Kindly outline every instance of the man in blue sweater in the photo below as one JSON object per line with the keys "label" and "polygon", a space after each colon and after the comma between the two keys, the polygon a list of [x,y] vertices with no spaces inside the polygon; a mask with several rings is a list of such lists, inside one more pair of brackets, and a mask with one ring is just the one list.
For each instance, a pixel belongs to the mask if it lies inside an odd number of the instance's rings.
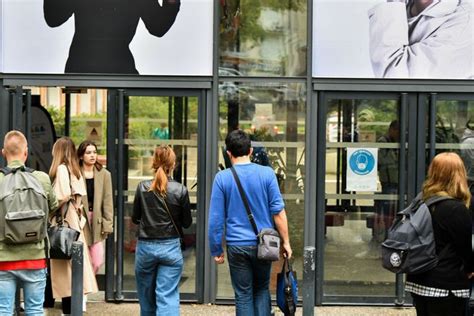
{"label": "man in blue sweater", "polygon": [[[211,197],[209,220],[209,239],[211,254],[218,265],[224,263],[224,253],[222,245],[224,231],[227,248],[227,253],[232,283],[235,292],[236,316],[267,316],[271,314],[271,303],[269,289],[271,262],[257,259],[257,238],[248,218],[246,210],[236,183],[230,169],[226,169],[216,175],[213,185]],[[287,219],[283,201],[274,172],[271,168],[258,165],[249,161],[252,151],[250,138],[246,133],[240,130],[235,130],[228,134],[225,141],[228,156],[238,175],[244,191],[246,195],[258,229],[275,227],[280,234],[283,253],[285,257],[290,258],[292,254],[288,232]]]}

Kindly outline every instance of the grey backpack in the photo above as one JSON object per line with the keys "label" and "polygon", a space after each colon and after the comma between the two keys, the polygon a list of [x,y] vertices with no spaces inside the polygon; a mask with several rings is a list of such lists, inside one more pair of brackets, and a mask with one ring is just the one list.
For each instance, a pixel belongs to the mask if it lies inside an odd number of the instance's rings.
{"label": "grey backpack", "polygon": [[42,185],[32,174],[34,170],[23,166],[15,169],[6,167],[0,170],[5,176],[0,183],[0,241],[9,244],[16,244],[33,243],[41,241],[45,238],[46,234],[49,207],[47,198]]}
{"label": "grey backpack", "polygon": [[435,267],[438,263],[439,256],[436,253],[436,248],[433,230],[431,213],[429,208],[434,204],[451,198],[447,196],[435,196],[423,201],[420,193],[406,209],[398,213],[391,227],[389,228],[386,240],[382,244],[382,263],[383,267],[395,273],[404,273],[415,274],[427,271]]}

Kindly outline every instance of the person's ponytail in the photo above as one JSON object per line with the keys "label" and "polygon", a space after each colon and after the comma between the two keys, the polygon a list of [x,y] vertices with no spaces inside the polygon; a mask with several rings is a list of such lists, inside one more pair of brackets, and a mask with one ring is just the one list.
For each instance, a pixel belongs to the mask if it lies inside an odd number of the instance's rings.
{"label": "person's ponytail", "polygon": [[174,152],[171,147],[162,145],[163,146],[157,146],[155,150],[153,159],[152,168],[155,172],[155,175],[153,180],[149,191],[153,191],[156,192],[162,196],[166,196],[167,191],[168,179],[173,171],[175,165],[176,157]]}
{"label": "person's ponytail", "polygon": [[161,196],[165,196],[166,194],[168,181],[168,177],[167,175],[161,166],[156,170],[156,171],[154,179],[151,185],[150,190],[155,191],[161,195]]}

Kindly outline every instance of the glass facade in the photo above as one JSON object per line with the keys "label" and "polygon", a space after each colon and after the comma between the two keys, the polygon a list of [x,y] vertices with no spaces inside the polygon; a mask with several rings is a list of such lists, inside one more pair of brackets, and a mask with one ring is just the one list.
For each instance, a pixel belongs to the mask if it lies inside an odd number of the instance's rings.
{"label": "glass facade", "polygon": [[220,2],[220,20],[219,37],[220,41],[219,74],[225,76],[306,76],[307,22],[307,9],[305,0],[266,0],[262,1],[240,0],[225,0]]}
{"label": "glass facade", "polygon": [[[98,143],[99,158],[113,174],[116,234],[108,240],[106,264],[99,272],[98,278],[108,300],[137,300],[134,272],[134,256],[137,228],[130,219],[135,188],[140,181],[152,178],[151,159],[155,145],[166,144],[174,147],[178,160],[174,178],[188,187],[192,205],[193,224],[184,233],[184,270],[180,285],[181,300],[202,303],[229,302],[234,296],[227,264],[215,265],[207,246],[208,209],[213,176],[230,165],[224,150],[224,139],[228,132],[240,127],[251,135],[254,152],[253,161],[273,169],[286,205],[291,243],[294,253],[293,264],[301,288],[303,288],[304,246],[316,246],[315,276],[313,282],[316,304],[410,304],[410,299],[403,291],[403,276],[396,276],[381,267],[380,247],[397,211],[405,207],[421,188],[427,167],[434,154],[444,151],[458,152],[465,163],[470,181],[474,181],[474,95],[473,80],[413,80],[309,78],[316,59],[308,62],[308,47],[315,43],[311,28],[313,15],[309,8],[316,1],[296,0],[216,0],[214,53],[212,75],[175,76],[63,75],[0,74],[0,135],[11,129],[22,129],[33,139],[45,140],[44,131],[36,122],[37,117],[18,114],[32,106],[42,106],[51,117],[56,137],[70,135],[76,144],[87,138]],[[375,191],[359,191],[348,188],[348,150],[369,149],[377,152]],[[39,169],[48,170],[53,139],[34,146],[42,149],[28,162]],[[280,271],[282,262],[274,262],[270,285],[273,299],[275,294],[276,274]],[[335,60],[355,47],[351,38],[349,48],[325,56]],[[326,1],[325,6],[339,10],[336,3]],[[323,40],[331,50],[332,37]]]}
{"label": "glass facade", "polygon": [[[305,149],[305,85],[298,83],[252,83],[222,82],[219,87],[226,87],[233,86],[238,87],[238,92],[234,94],[221,93],[219,100],[219,166],[221,170],[230,167],[230,162],[226,157],[224,141],[228,132],[237,129],[241,129],[249,133],[254,151],[252,161],[262,165],[271,167],[275,172],[284,200],[288,218],[290,237],[294,254],[294,261],[293,266],[300,278],[303,274],[303,258],[302,254],[304,243],[303,237],[304,207]],[[233,293],[227,265],[218,265],[217,294],[220,298],[232,297]],[[271,289],[275,290],[276,274],[281,270],[282,260],[273,264],[271,280]]]}
{"label": "glass facade", "polygon": [[[367,296],[394,296],[395,276],[382,268],[380,244],[382,243],[398,209],[399,173],[399,104],[398,100],[344,99],[329,99],[326,120],[325,218],[324,238],[324,295]],[[376,191],[368,192],[347,190],[348,182],[347,152],[349,148],[375,148],[378,155]]]}
{"label": "glass facade", "polygon": [[157,145],[166,144],[171,146],[176,154],[176,166],[172,178],[188,187],[192,210],[193,222],[190,228],[184,229],[183,244],[184,269],[179,286],[181,293],[194,293],[196,285],[196,233],[197,177],[197,114],[198,100],[194,97],[152,96],[126,96],[124,101],[125,105],[125,127],[124,152],[126,159],[125,191],[124,224],[125,228],[124,241],[124,266],[123,287],[124,291],[136,291],[134,256],[137,239],[136,235],[138,227],[131,220],[134,196],[139,182],[151,179],[154,175],[152,167],[151,169],[154,150]]}
{"label": "glass facade", "polygon": [[468,178],[470,182],[474,182],[474,101],[464,100],[459,100],[449,99],[437,101],[435,119],[436,117],[435,132],[436,149],[434,153],[449,151],[457,153],[462,157],[467,171]]}

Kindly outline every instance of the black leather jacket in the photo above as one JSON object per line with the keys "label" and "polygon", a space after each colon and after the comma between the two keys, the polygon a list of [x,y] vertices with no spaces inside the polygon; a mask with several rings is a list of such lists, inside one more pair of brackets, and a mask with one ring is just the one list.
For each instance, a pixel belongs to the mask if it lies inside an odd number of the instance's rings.
{"label": "black leather jacket", "polygon": [[163,238],[178,237],[182,236],[182,227],[186,228],[190,226],[192,221],[188,191],[186,187],[174,180],[170,179],[167,186],[167,194],[165,198],[168,208],[179,231],[179,235],[176,230],[169,216],[164,204],[164,200],[160,198],[153,192],[148,191],[151,185],[152,180],[143,181],[139,183],[135,194],[132,221],[140,226],[137,235],[138,239],[158,239]]}

